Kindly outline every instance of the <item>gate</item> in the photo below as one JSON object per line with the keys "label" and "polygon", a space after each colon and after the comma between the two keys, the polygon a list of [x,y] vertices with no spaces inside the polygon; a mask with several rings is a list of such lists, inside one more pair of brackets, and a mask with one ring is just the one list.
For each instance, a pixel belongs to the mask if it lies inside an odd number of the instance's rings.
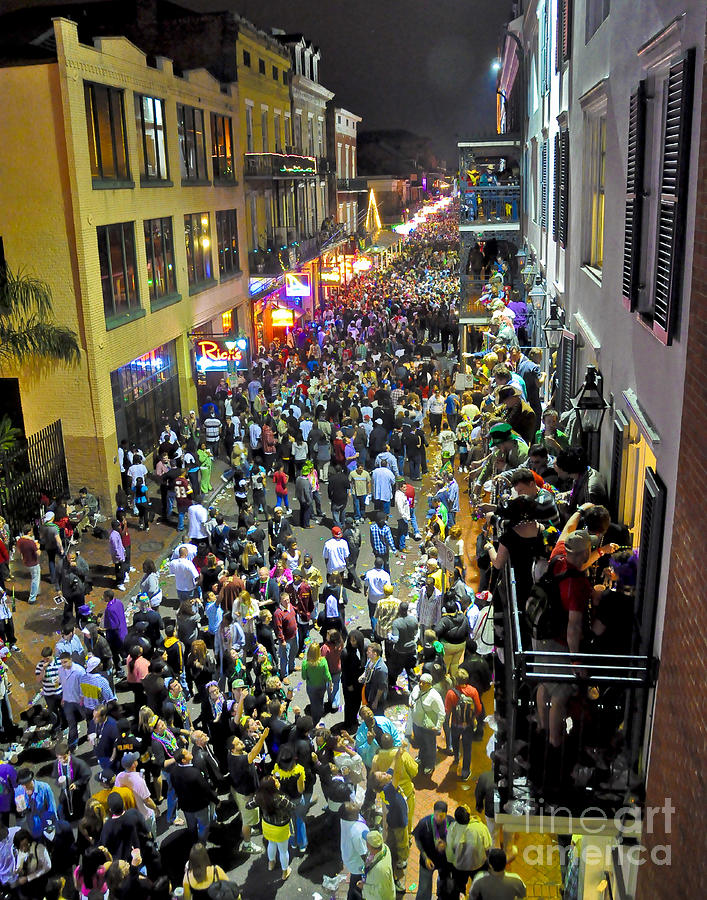
{"label": "gate", "polygon": [[28,438],[23,445],[11,451],[0,454],[0,513],[7,521],[13,538],[20,533],[25,524],[36,520],[40,510],[40,498],[44,493],[51,498],[68,496],[69,487],[65,456],[61,420],[57,421]]}

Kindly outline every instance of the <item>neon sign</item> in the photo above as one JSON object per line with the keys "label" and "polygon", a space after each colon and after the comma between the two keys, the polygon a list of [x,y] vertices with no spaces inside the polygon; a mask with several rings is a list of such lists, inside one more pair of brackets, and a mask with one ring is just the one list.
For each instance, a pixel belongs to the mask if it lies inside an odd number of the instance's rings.
{"label": "neon sign", "polygon": [[294,323],[294,313],[290,310],[280,308],[272,309],[271,318],[272,316],[272,325],[275,327],[291,327]]}
{"label": "neon sign", "polygon": [[341,271],[337,268],[322,268],[320,276],[322,282],[334,284],[337,284],[341,282]]}
{"label": "neon sign", "polygon": [[231,367],[237,369],[247,368],[248,342],[246,338],[225,341],[212,338],[200,338],[195,343],[197,355],[196,364],[198,371],[202,372],[211,371],[227,371]]}
{"label": "neon sign", "polygon": [[311,293],[310,276],[308,273],[286,273],[286,297],[309,297]]}

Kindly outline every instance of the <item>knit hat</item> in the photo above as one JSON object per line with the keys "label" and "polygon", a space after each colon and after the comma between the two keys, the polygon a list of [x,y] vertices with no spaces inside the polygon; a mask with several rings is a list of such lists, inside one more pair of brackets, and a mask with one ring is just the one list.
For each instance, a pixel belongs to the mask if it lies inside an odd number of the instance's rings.
{"label": "knit hat", "polygon": [[369,847],[376,850],[382,848],[383,844],[383,837],[380,831],[374,830],[369,830],[366,836],[366,840]]}

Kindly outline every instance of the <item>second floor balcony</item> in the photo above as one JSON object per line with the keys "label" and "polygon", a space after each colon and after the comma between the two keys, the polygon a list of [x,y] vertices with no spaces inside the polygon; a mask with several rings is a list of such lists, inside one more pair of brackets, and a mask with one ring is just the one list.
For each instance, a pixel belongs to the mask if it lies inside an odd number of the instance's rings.
{"label": "second floor balcony", "polygon": [[313,179],[328,174],[329,165],[326,158],[267,152],[268,153],[245,153],[244,158],[244,176],[248,179],[288,180]]}
{"label": "second floor balcony", "polygon": [[337,192],[362,193],[367,193],[368,189],[367,179],[362,177],[356,177],[352,178],[337,178]]}
{"label": "second floor balcony", "polygon": [[498,230],[517,230],[520,226],[520,195],[521,189],[519,185],[472,185],[468,179],[463,179],[460,193],[460,226],[462,230],[472,230],[491,227]]}

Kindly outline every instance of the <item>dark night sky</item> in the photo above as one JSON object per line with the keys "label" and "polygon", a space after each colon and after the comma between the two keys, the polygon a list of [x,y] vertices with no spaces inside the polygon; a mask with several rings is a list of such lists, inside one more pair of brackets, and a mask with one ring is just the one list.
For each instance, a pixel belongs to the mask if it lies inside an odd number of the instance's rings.
{"label": "dark night sky", "polygon": [[265,30],[275,27],[302,33],[320,47],[322,53],[321,82],[336,94],[335,103],[363,116],[362,129],[401,128],[432,138],[436,151],[454,167],[457,140],[495,130],[495,75],[490,74],[490,65],[496,54],[500,30],[507,20],[511,5],[501,0],[333,0],[235,0],[181,0],[186,6],[206,10],[232,8]]}

